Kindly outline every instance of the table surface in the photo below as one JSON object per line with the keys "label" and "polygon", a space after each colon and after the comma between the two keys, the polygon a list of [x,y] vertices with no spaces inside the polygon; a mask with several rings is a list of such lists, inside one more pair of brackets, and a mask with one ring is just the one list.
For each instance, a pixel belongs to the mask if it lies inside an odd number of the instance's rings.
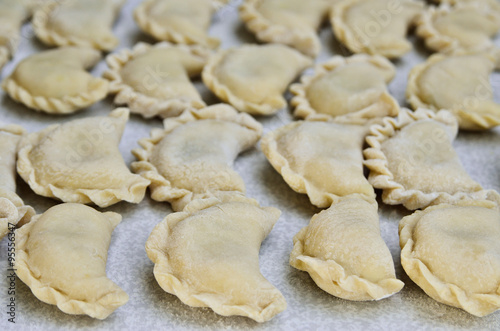
{"label": "table surface", "polygon": [[[5,308],[0,309],[0,329],[60,330],[75,329],[127,329],[144,330],[161,328],[178,330],[199,329],[252,329],[259,330],[282,329],[365,329],[500,329],[500,312],[481,318],[475,317],[463,311],[434,301],[409,279],[400,265],[398,238],[398,221],[411,213],[400,206],[385,206],[379,200],[381,233],[394,258],[397,277],[405,283],[403,290],[392,297],[376,302],[351,302],[331,296],[316,286],[307,273],[292,268],[288,263],[293,237],[319,210],[311,205],[306,195],[295,193],[269,164],[258,146],[239,156],[235,163],[235,168],[245,180],[248,196],[256,199],[264,206],[275,206],[283,212],[274,229],[262,245],[260,256],[261,270],[264,276],[282,292],[288,303],[288,308],[269,322],[260,324],[243,317],[221,317],[208,308],[191,308],[160,288],[153,276],[153,264],[147,257],[144,246],[153,227],[171,212],[169,204],[156,202],[147,197],[138,205],[122,202],[105,209],[123,214],[123,220],[113,233],[107,267],[108,276],[129,294],[130,301],[103,321],[84,316],[66,315],[55,306],[43,303],[34,297],[29,288],[18,279],[16,287],[16,326],[8,322]],[[460,132],[454,145],[465,168],[473,178],[486,188],[500,190],[500,127],[490,131],[477,133]],[[0,121],[21,124],[31,133],[50,125],[89,116],[107,115],[114,107],[111,97],[71,116],[54,116],[35,112],[15,103],[0,91]],[[238,18],[237,7],[240,1],[234,1],[216,13],[210,33],[222,40],[221,48],[257,42]],[[412,38],[414,50],[395,62],[398,69],[397,75],[388,88],[402,105],[406,105],[404,95],[408,73],[412,66],[423,61],[430,54],[419,40]],[[151,128],[163,127],[160,119],[146,120],[134,114],[128,123],[119,149],[128,165],[135,160],[130,151],[137,147],[138,139],[149,136]],[[125,5],[114,29],[121,41],[119,48],[129,48],[139,41],[155,42],[138,30],[131,13],[140,1],[130,0]],[[14,60],[3,68],[1,79],[5,78],[22,58],[47,48],[34,37],[30,24],[23,26],[23,38]],[[330,26],[326,24],[320,32],[323,49],[316,62],[322,62],[335,54],[348,55],[335,39]],[[40,214],[58,202],[35,195],[22,179],[18,179],[18,194]],[[8,303],[7,256],[7,239],[0,242],[0,304],[3,308]],[[294,120],[289,109],[283,109],[274,116],[258,118],[266,133]],[[219,101],[198,81],[197,86],[208,104],[213,104]],[[500,101],[500,73],[493,73],[492,78],[496,100]],[[99,76],[107,66],[102,60],[92,71]],[[500,46],[500,37],[495,43]]]}

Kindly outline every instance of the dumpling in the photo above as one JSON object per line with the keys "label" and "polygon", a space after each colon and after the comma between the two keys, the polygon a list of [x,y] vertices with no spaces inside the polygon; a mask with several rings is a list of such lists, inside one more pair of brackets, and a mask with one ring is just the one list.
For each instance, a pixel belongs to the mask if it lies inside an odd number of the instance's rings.
{"label": "dumpling", "polygon": [[43,196],[55,198],[65,202],[92,203],[105,208],[122,200],[138,204],[143,199],[146,189],[150,182],[140,176],[132,174],[126,166],[118,148],[119,143],[129,115],[128,108],[119,108],[110,113],[109,117],[88,117],[50,126],[39,132],[30,134],[22,138],[19,147],[17,170],[19,174],[32,189],[36,193]]}
{"label": "dumpling", "polygon": [[90,47],[101,50],[110,51],[119,45],[119,41],[112,31],[112,26],[125,0],[66,0],[64,1],[46,1],[40,6],[36,10],[33,17],[33,28],[36,35],[41,41],[48,45],[61,46],[73,45]]}
{"label": "dumpling", "polygon": [[156,129],[151,132],[151,138],[142,139],[139,143],[143,149],[134,149],[133,153],[139,161],[132,164],[133,171],[151,181],[150,191],[153,200],[170,202],[175,211],[181,211],[192,200],[209,197],[225,192],[245,192],[245,186],[242,178],[232,169],[232,165],[238,154],[255,145],[262,133],[262,125],[248,115],[239,113],[228,105],[219,104],[199,110],[188,110],[178,117],[164,120],[164,130]]}
{"label": "dumpling", "polygon": [[159,40],[188,45],[196,44],[211,48],[216,48],[220,45],[220,40],[209,36],[207,32],[210,26],[213,15],[218,5],[224,1],[206,0],[145,0],[134,10],[134,18],[141,30]]}
{"label": "dumpling", "polygon": [[496,204],[485,201],[463,201],[453,205],[443,204],[425,209],[403,218],[399,225],[400,244],[402,249],[401,254],[401,262],[404,269],[410,278],[431,297],[439,302],[463,309],[469,313],[478,316],[484,316],[494,312],[500,308],[500,233],[500,213]]}
{"label": "dumpling", "polygon": [[458,119],[461,130],[482,130],[489,129],[500,124],[500,105],[493,101],[493,90],[489,80],[489,75],[495,68],[499,57],[490,53],[478,53],[476,54],[467,54],[446,56],[441,54],[436,54],[428,58],[427,61],[414,67],[409,74],[406,96],[409,103],[415,109],[422,107],[434,110],[446,109],[451,111]]}
{"label": "dumpling", "polygon": [[344,122],[356,124],[363,124],[375,117],[396,116],[399,112],[399,104],[389,93],[386,85],[392,80],[396,73],[394,65],[384,57],[360,54],[345,58],[337,55],[326,62],[316,66],[314,75],[303,75],[300,82],[289,87],[294,96],[290,104],[295,107],[294,115],[300,118],[328,120],[334,118],[336,122]]}
{"label": "dumpling", "polygon": [[67,47],[44,51],[30,56],[19,63],[11,75],[2,82],[2,86],[12,99],[23,104],[32,109],[48,113],[63,114],[73,113],[77,110],[87,107],[105,98],[108,92],[108,82],[104,79],[92,76],[86,70],[98,63],[101,57],[99,51],[88,48]]}
{"label": "dumpling", "polygon": [[500,13],[495,13],[490,6],[481,5],[481,2],[464,2],[452,7],[445,5],[438,7],[431,6],[422,15],[418,20],[416,34],[422,38],[430,49],[444,53],[456,52],[458,50],[472,52],[482,51],[494,47],[493,43],[491,39],[497,33],[500,28]]}
{"label": "dumpling", "polygon": [[104,73],[104,77],[110,81],[110,93],[116,94],[115,104],[128,104],[132,113],[137,113],[147,118],[155,116],[166,117],[177,116],[188,108],[203,108],[205,104],[200,95],[190,80],[191,77],[200,75],[209,56],[208,52],[201,47],[181,45],[177,46],[164,42],[153,46],[143,43],[139,43],[131,50],[126,49],[107,57],[106,61],[110,69]]}
{"label": "dumpling", "polygon": [[43,214],[35,216],[31,222],[16,231],[16,256],[15,267],[17,276],[27,285],[38,299],[44,302],[55,305],[62,311],[68,314],[85,314],[98,319],[104,319],[119,307],[125,304],[128,300],[128,295],[106,276],[106,262],[113,229],[121,222],[121,216],[113,212],[101,213],[87,206],[79,204],[66,203],[57,205],[49,209]]}
{"label": "dumpling", "polygon": [[286,309],[286,302],[281,292],[265,279],[259,270],[259,251],[261,243],[268,235],[279,217],[281,211],[271,207],[261,208],[255,200],[236,195],[230,195],[222,200],[214,198],[193,201],[181,212],[170,214],[154,228],[146,243],[146,252],[154,265],[154,275],[162,289],[177,296],[183,303],[195,307],[208,307],[218,314],[225,316],[239,315],[248,317],[258,322],[265,322]]}
{"label": "dumpling", "polygon": [[370,134],[366,139],[369,146],[364,152],[366,166],[370,169],[369,180],[374,188],[383,190],[382,198],[384,203],[392,205],[401,204],[411,210],[417,209],[440,203],[451,203],[465,199],[489,199],[500,202],[500,196],[495,190],[485,190],[466,173],[452,145],[457,133],[457,121],[450,112],[444,110],[437,113],[421,108],[414,113],[404,108],[397,119],[389,118],[385,119],[383,125],[376,125],[371,127]]}
{"label": "dumpling", "polygon": [[311,0],[307,1],[299,0],[245,0],[239,9],[241,19],[245,22],[247,28],[256,35],[259,40],[264,42],[284,44],[294,48],[311,57],[316,57],[321,49],[321,43],[317,35],[317,31],[324,20],[327,16],[331,0]]}
{"label": "dumpling", "polygon": [[9,232],[9,228],[15,225],[22,225],[28,222],[35,213],[32,207],[24,205],[23,201],[16,193],[16,162],[17,148],[19,141],[24,133],[24,129],[16,125],[8,125],[10,126],[0,127],[0,217],[0,240]]}
{"label": "dumpling", "polygon": [[29,4],[28,0],[0,0],[0,69],[5,65],[15,51],[19,42],[21,25],[28,17],[30,15]]}
{"label": "dumpling", "polygon": [[390,251],[380,235],[379,220],[376,200],[368,201],[357,198],[343,198],[329,208],[313,216],[308,226],[302,229],[294,238],[294,246],[290,258],[290,265],[300,270],[307,271],[319,287],[330,294],[344,299],[357,301],[378,300],[388,297],[400,291],[405,284],[396,278],[394,265]]}
{"label": "dumpling", "polygon": [[320,208],[327,208],[344,196],[358,196],[369,199],[375,199],[374,190],[363,174],[363,160],[362,149],[365,137],[368,130],[368,126],[351,125],[328,122],[302,121],[297,121],[282,127],[273,132],[268,133],[263,139],[261,145],[262,150],[271,164],[283,177],[286,182],[295,192],[307,194],[312,204]]}
{"label": "dumpling", "polygon": [[240,111],[256,115],[272,115],[287,105],[283,94],[288,86],[302,71],[313,63],[311,59],[303,55],[297,51],[286,46],[277,44],[270,45],[247,45],[220,51],[211,58],[202,73],[203,82],[213,93],[223,101],[227,102]]}
{"label": "dumpling", "polygon": [[344,0],[334,4],[331,13],[331,21],[335,36],[340,41],[351,51],[355,53],[361,53],[376,54],[391,58],[396,58],[400,57],[412,49],[411,43],[406,39],[406,35],[409,28],[414,22],[425,6],[422,1],[408,0],[395,1],[391,0]]}

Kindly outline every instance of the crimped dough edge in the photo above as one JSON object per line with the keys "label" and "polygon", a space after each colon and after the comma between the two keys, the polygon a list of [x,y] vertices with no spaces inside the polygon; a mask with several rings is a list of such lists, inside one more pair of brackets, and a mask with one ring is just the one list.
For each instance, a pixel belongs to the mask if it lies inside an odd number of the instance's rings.
{"label": "crimped dough edge", "polygon": [[[193,121],[209,119],[216,119],[235,123],[255,132],[259,140],[263,129],[261,124],[255,120],[250,115],[243,113],[239,113],[229,105],[219,104],[201,109],[189,109],[185,111],[178,117],[170,118],[164,120],[164,129],[153,129],[149,138],[144,138],[139,141],[139,145],[143,148],[134,149],[132,152],[138,161],[132,163],[131,167],[134,173],[138,174],[151,182],[149,187],[152,199],[159,201],[166,201],[172,204],[173,209],[177,211],[182,211],[189,202],[198,199],[205,199],[225,192],[216,192],[194,193],[186,189],[174,187],[171,182],[161,175],[153,164],[149,162],[155,147],[162,139],[178,127]],[[241,192],[233,192],[237,194]]]}
{"label": "crimped dough edge", "polygon": [[395,181],[394,176],[388,167],[388,160],[382,149],[382,143],[394,136],[396,132],[413,123],[423,120],[433,120],[451,128],[455,135],[458,129],[456,120],[452,114],[446,110],[442,110],[436,113],[430,110],[421,108],[414,112],[407,109],[403,108],[397,118],[385,118],[382,125],[374,125],[370,128],[370,132],[366,139],[366,143],[370,146],[364,150],[365,159],[364,164],[370,171],[368,180],[375,188],[383,190],[382,197],[384,203],[392,205],[402,204],[405,207],[410,210],[418,209],[433,205],[444,203],[453,203],[463,200],[489,200],[500,203],[500,194],[494,190],[482,190],[474,192],[459,192],[452,194],[445,192],[437,192],[427,193],[414,189],[408,190],[401,184]]}
{"label": "crimped dough edge", "polygon": [[442,204],[417,211],[411,215],[404,217],[399,224],[399,230],[401,253],[401,263],[405,271],[412,280],[428,295],[436,301],[452,306],[460,308],[476,316],[482,317],[494,312],[500,308],[500,286],[496,294],[471,293],[461,288],[454,284],[446,283],[442,280],[434,275],[427,265],[417,258],[413,257],[412,251],[415,243],[412,235],[415,227],[424,214],[435,210],[444,209],[456,206],[474,206],[499,210],[498,205],[490,201],[473,200],[475,201],[460,201],[453,204]]}
{"label": "crimped dough edge", "polygon": [[[142,201],[144,197],[146,189],[150,183],[147,179],[137,175],[137,180],[129,187],[118,189],[75,189],[71,188],[57,187],[51,184],[45,186],[38,182],[36,175],[35,168],[30,159],[30,153],[38,139],[49,134],[61,125],[57,124],[48,127],[38,132],[30,134],[23,138],[19,145],[17,168],[18,173],[29,185],[33,191],[39,195],[58,199],[65,202],[72,202],[86,204],[93,203],[100,207],[104,208],[121,201],[126,201],[132,203],[138,203]],[[126,108],[117,108],[107,116],[121,119],[125,124],[128,120],[130,111]]]}
{"label": "crimped dough edge", "polygon": [[[207,34],[206,43],[200,43],[177,31],[163,27],[154,20],[151,20],[147,12],[150,6],[155,0],[145,0],[138,6],[136,8],[133,13],[134,19],[137,24],[142,31],[154,37],[155,39],[165,41],[172,42],[176,44],[196,45],[197,44],[213,49],[217,49],[220,44],[220,40],[217,38],[208,36],[208,31]],[[218,1],[212,0],[213,5],[216,9],[225,4],[225,1]]]}
{"label": "crimped dough edge", "polygon": [[387,89],[381,96],[378,102],[358,111],[334,117],[328,114],[318,113],[311,105],[307,97],[306,91],[313,82],[320,77],[334,71],[338,68],[353,63],[358,63],[367,62],[379,67],[392,71],[394,76],[396,72],[394,65],[384,57],[376,55],[372,56],[365,54],[357,54],[347,58],[340,56],[335,56],[323,63],[315,65],[314,75],[303,75],[299,83],[292,84],[289,91],[294,95],[290,102],[291,106],[295,108],[294,116],[301,119],[312,120],[322,120],[326,121],[334,119],[336,122],[350,124],[365,124],[374,117],[374,114],[378,113],[381,109],[388,108],[387,113],[383,116],[398,116],[400,107],[399,104],[390,94]]}
{"label": "crimped dough edge", "polygon": [[237,192],[224,194],[217,197],[212,197],[204,199],[196,199],[189,203],[182,212],[173,213],[169,215],[153,229],[146,243],[146,252],[151,261],[155,264],[154,269],[154,274],[158,283],[164,291],[175,295],[184,303],[193,307],[208,307],[218,314],[224,316],[228,316],[239,315],[248,317],[260,323],[267,321],[279,313],[286,309],[286,301],[280,292],[276,289],[272,291],[273,301],[269,306],[256,308],[243,305],[230,305],[226,304],[224,298],[219,296],[214,293],[192,293],[188,285],[183,280],[176,277],[169,263],[168,255],[164,254],[162,246],[168,241],[174,227],[179,223],[198,212],[225,202],[236,202],[247,203],[265,209],[270,213],[278,217],[280,213],[276,208],[270,207],[260,207],[259,203],[255,200],[244,196],[243,194]]}
{"label": "crimped dough edge", "polygon": [[[28,107],[37,111],[45,112],[51,114],[69,114],[81,109],[88,107],[106,97],[108,93],[109,85],[107,80],[94,76],[90,84],[93,85],[89,90],[73,96],[66,96],[59,98],[40,96],[34,96],[13,78],[9,75],[2,83],[2,87],[12,99],[23,104]],[[95,62],[97,63],[100,58],[100,53],[95,50]]]}
{"label": "crimped dough edge", "polygon": [[[262,47],[264,46],[247,44],[245,45],[231,48],[219,51],[210,58],[202,73],[202,79],[205,84],[219,99],[232,105],[233,107],[242,112],[246,112],[253,115],[263,115],[265,116],[274,114],[287,105],[286,101],[282,95],[267,103],[258,103],[248,102],[234,94],[229,87],[223,84],[219,81],[215,72],[218,66],[224,62],[224,58],[233,52],[243,48],[251,48]],[[312,60],[296,50],[287,46],[283,45],[281,47],[286,47],[295,52],[295,55],[303,61],[305,66],[312,64]],[[280,45],[282,44],[268,44],[271,45]]]}
{"label": "crimped dough edge", "polygon": [[259,40],[269,43],[280,43],[294,48],[306,55],[315,58],[319,53],[321,49],[321,44],[319,38],[314,30],[303,30],[295,28],[291,28],[271,22],[267,19],[258,11],[257,6],[261,0],[245,0],[239,8],[240,17],[250,31],[254,33]]}
{"label": "crimped dough edge", "polygon": [[107,79],[110,83],[109,89],[111,94],[116,94],[114,102],[117,104],[127,104],[131,112],[140,114],[147,119],[155,116],[159,116],[163,118],[180,115],[183,111],[189,108],[194,108],[199,109],[206,106],[203,100],[192,100],[180,98],[175,98],[164,100],[145,95],[135,90],[123,81],[120,72],[125,65],[136,57],[146,53],[150,50],[158,48],[170,48],[174,47],[191,54],[208,60],[210,53],[207,49],[196,45],[176,45],[166,42],[162,42],[152,45],[140,42],[134,46],[132,50],[124,49],[114,54],[109,55],[106,59],[109,69],[104,72],[103,77]]}
{"label": "crimped dough edge", "polygon": [[[95,302],[91,302],[74,299],[68,299],[66,295],[59,290],[50,286],[49,284],[43,284],[37,276],[31,271],[28,261],[28,253],[26,250],[26,244],[29,239],[32,226],[36,223],[41,216],[41,214],[33,217],[31,222],[19,229],[15,231],[16,237],[16,254],[15,267],[17,276],[29,287],[32,292],[40,301],[57,306],[62,311],[68,314],[79,315],[84,314],[94,318],[102,320],[106,318],[118,308],[123,305],[128,301],[128,294],[122,290],[108,293]],[[114,229],[121,221],[121,216],[113,212],[107,212],[105,214],[107,219]]]}
{"label": "crimped dough edge", "polygon": [[[439,62],[447,59],[447,55],[441,54],[433,54],[423,63],[419,64],[412,68],[408,76],[408,81],[406,93],[406,99],[413,109],[425,108],[435,111],[441,110],[432,104],[428,104],[420,98],[420,94],[419,81],[422,74],[432,66]],[[458,118],[460,128],[466,130],[486,130],[496,126],[500,125],[500,116],[494,116],[490,114],[484,115],[462,109],[449,110]],[[497,51],[487,53],[492,62],[498,67],[498,63],[500,55]],[[457,50],[454,55],[464,55],[468,53]]]}

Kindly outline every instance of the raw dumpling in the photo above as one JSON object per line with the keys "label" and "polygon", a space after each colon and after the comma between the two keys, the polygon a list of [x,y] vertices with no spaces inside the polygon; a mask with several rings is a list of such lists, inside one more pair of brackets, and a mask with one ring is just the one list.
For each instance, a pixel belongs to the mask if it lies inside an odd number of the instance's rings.
{"label": "raw dumpling", "polygon": [[141,30],[159,40],[188,45],[196,44],[211,48],[217,48],[220,43],[219,39],[208,36],[207,31],[210,26],[213,15],[219,3],[213,0],[145,0],[134,10],[134,18]]}
{"label": "raw dumpling", "polygon": [[30,14],[30,11],[28,7],[28,0],[0,0],[0,69],[4,66],[15,51],[19,42],[21,25],[27,19]]}
{"label": "raw dumpling", "polygon": [[301,83],[293,84],[289,90],[295,95],[291,101],[291,105],[295,107],[295,116],[302,118],[327,120],[333,118],[338,122],[344,122],[358,124],[362,124],[375,117],[396,116],[399,112],[399,104],[389,93],[386,86],[393,78],[396,72],[394,65],[384,57],[360,54],[345,58],[340,56],[336,56],[324,63],[317,65],[313,75],[303,75]]}
{"label": "raw dumpling", "polygon": [[375,188],[383,190],[382,198],[384,203],[392,205],[401,204],[411,210],[417,209],[440,203],[451,203],[464,199],[489,199],[500,202],[500,196],[495,190],[485,190],[467,174],[460,162],[459,158],[452,145],[457,133],[457,121],[447,110],[436,113],[421,108],[414,113],[404,108],[397,119],[391,118],[386,118],[383,125],[376,125],[371,127],[370,134],[366,139],[369,146],[364,152],[365,158],[365,164],[370,170],[369,181]]}
{"label": "raw dumpling", "polygon": [[281,43],[297,49],[303,53],[312,57],[316,57],[321,49],[321,44],[317,32],[321,24],[327,16],[331,0],[311,0],[307,1],[299,0],[245,0],[240,8],[240,17],[245,23],[248,29],[254,33],[260,41],[272,43]]}
{"label": "raw dumpling", "polygon": [[108,92],[108,82],[101,78],[94,77],[86,71],[97,63],[101,57],[99,51],[88,48],[67,47],[44,51],[30,56],[19,63],[11,75],[3,81],[2,86],[11,98],[35,110],[50,113],[63,114],[72,113],[78,110],[89,106],[100,100],[105,98]]}
{"label": "raw dumpling", "polygon": [[329,209],[323,211],[313,216],[309,225],[301,230],[294,238],[294,247],[290,257],[290,265],[300,270],[307,271],[319,287],[330,294],[344,299],[357,301],[378,300],[388,297],[400,291],[405,284],[396,278],[394,265],[390,251],[380,235],[379,220],[376,200],[370,202],[356,198],[345,198],[332,205]]}
{"label": "raw dumpling", "polygon": [[209,56],[208,52],[202,47],[181,45],[175,46],[165,42],[153,46],[143,43],[139,43],[131,50],[126,49],[107,57],[106,61],[110,69],[104,73],[104,77],[110,80],[110,92],[116,94],[115,103],[128,105],[132,113],[138,113],[147,118],[155,116],[166,117],[177,116],[188,108],[203,108],[205,104],[200,95],[190,80],[191,77],[200,75]]}
{"label": "raw dumpling", "polygon": [[205,84],[217,97],[233,106],[240,111],[256,115],[271,115],[287,105],[283,95],[288,85],[306,68],[312,64],[312,60],[295,50],[283,45],[274,44],[270,45],[247,45],[220,51],[211,58],[203,70],[202,77]]}
{"label": "raw dumpling", "polygon": [[258,322],[265,322],[286,308],[286,302],[281,292],[265,279],[259,269],[259,251],[261,243],[268,235],[279,217],[280,211],[273,207],[262,208],[255,200],[232,194],[224,200],[214,198],[193,201],[181,212],[170,214],[154,228],[146,243],[146,252],[155,265],[154,270],[155,277],[162,289],[177,296],[185,304],[195,307],[209,307],[218,314],[225,316],[239,315],[251,318]]}
{"label": "raw dumpling", "polygon": [[125,164],[118,148],[119,143],[129,115],[128,109],[122,108],[115,110],[107,117],[88,117],[50,126],[39,132],[30,134],[22,138],[19,147],[17,170],[20,176],[28,183],[35,193],[40,195],[59,199],[65,202],[94,203],[100,207],[106,207],[123,200],[134,203],[139,203],[143,198],[150,181],[131,173]]}
{"label": "raw dumpling", "polygon": [[500,237],[500,213],[497,205],[487,201],[464,201],[453,205],[442,204],[419,211],[402,219],[399,225],[401,252],[401,263],[409,277],[431,297],[439,302],[463,309],[476,316],[484,316],[494,312],[500,308]]}
{"label": "raw dumpling", "polygon": [[69,45],[84,46],[106,51],[112,51],[119,43],[119,41],[112,31],[112,26],[125,0],[65,0],[63,1],[46,1],[35,11],[33,19],[33,29],[38,38],[46,44],[58,46],[65,46]]}
{"label": "raw dumpling", "polygon": [[31,222],[16,231],[16,258],[15,267],[17,275],[31,290],[40,301],[55,305],[66,314],[85,314],[98,319],[104,319],[119,307],[125,304],[128,300],[128,295],[106,276],[106,262],[113,229],[121,222],[121,216],[113,212],[101,213],[87,206],[79,204],[65,203],[51,208],[41,215],[35,216]]}
{"label": "raw dumpling", "polygon": [[286,182],[295,192],[307,194],[312,204],[321,208],[327,208],[344,196],[359,196],[370,199],[375,199],[375,192],[363,174],[363,160],[362,149],[365,136],[368,130],[367,126],[351,125],[327,122],[297,121],[280,128],[266,135],[262,140],[261,147],[269,162],[283,177]]}
{"label": "raw dumpling", "polygon": [[17,224],[22,225],[28,222],[35,213],[32,207],[24,205],[23,201],[16,193],[16,162],[17,148],[19,141],[24,133],[23,129],[16,125],[12,125],[4,127],[0,127],[0,213],[0,240],[4,237],[12,226]]}
{"label": "raw dumpling", "polygon": [[331,13],[331,22],[336,38],[344,44],[351,51],[355,53],[361,53],[376,54],[391,58],[395,58],[400,57],[409,51],[412,47],[410,42],[406,39],[406,35],[409,28],[414,22],[425,6],[422,1],[408,0],[395,1],[391,0],[343,0],[333,5]]}
{"label": "raw dumpling", "polygon": [[143,149],[137,149],[132,152],[139,161],[132,164],[133,171],[151,181],[150,191],[153,200],[170,202],[175,211],[181,211],[191,200],[214,196],[221,192],[245,192],[245,186],[242,178],[232,169],[232,165],[238,154],[255,145],[262,133],[262,126],[249,115],[239,113],[230,106],[221,104],[198,110],[188,110],[178,117],[164,120],[164,130],[158,129],[153,130],[150,138],[142,139],[139,143]]}
{"label": "raw dumpling", "polygon": [[461,130],[485,130],[500,125],[500,105],[493,101],[493,90],[489,80],[489,75],[494,70],[499,57],[490,53],[473,54],[455,55],[446,56],[441,54],[436,54],[428,58],[426,62],[416,66],[410,71],[406,95],[408,101],[414,109],[421,107],[435,110],[446,109],[451,111],[458,119]]}
{"label": "raw dumpling", "polygon": [[480,2],[464,2],[452,7],[445,5],[438,7],[431,6],[422,15],[418,20],[416,33],[425,41],[427,47],[438,52],[449,53],[459,50],[471,52],[482,51],[493,47],[492,37],[497,33],[500,28],[500,14],[493,12],[489,6],[481,6]]}

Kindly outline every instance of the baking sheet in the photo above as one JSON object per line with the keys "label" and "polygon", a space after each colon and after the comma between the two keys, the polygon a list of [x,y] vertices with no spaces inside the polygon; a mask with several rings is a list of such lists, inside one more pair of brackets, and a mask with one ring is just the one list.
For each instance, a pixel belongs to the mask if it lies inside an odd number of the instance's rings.
{"label": "baking sheet", "polygon": [[[0,330],[15,330],[122,329],[148,330],[165,329],[185,330],[192,329],[252,329],[256,330],[293,329],[323,330],[328,329],[356,330],[361,329],[500,329],[500,312],[479,319],[461,310],[438,303],[429,297],[407,277],[400,265],[397,227],[400,219],[410,213],[402,207],[391,207],[380,204],[381,232],[393,255],[397,275],[406,285],[400,293],[378,302],[350,302],[331,296],[317,287],[306,272],[299,271],[289,266],[288,261],[293,237],[319,210],[312,206],[306,196],[293,192],[267,161],[257,146],[241,155],[234,166],[245,180],[248,196],[256,199],[264,206],[274,206],[283,211],[279,221],[261,247],[261,269],[264,276],[282,292],[288,303],[288,309],[262,325],[244,317],[220,317],[207,308],[192,308],[183,304],[174,296],[163,291],[154,279],[152,262],[146,256],[144,245],[153,227],[171,212],[169,204],[155,202],[148,197],[139,205],[120,203],[106,209],[123,214],[123,220],[113,233],[107,266],[108,276],[129,294],[130,301],[102,322],[85,316],[74,316],[63,313],[55,306],[43,303],[34,297],[28,287],[18,280],[16,284],[16,325],[9,323],[5,307],[8,302],[7,239],[0,242]],[[486,188],[500,190],[500,127],[487,132],[477,133],[460,133],[454,145],[466,169],[472,177]],[[69,116],[55,116],[37,113],[15,103],[0,91],[0,121],[18,123],[33,133],[49,125],[89,116],[106,115],[114,108],[111,97],[83,111]],[[241,1],[234,1],[217,13],[210,33],[222,39],[222,48],[256,42],[253,36],[245,30],[237,15],[237,6]],[[132,114],[119,147],[127,163],[135,160],[129,151],[137,147],[138,139],[148,136],[151,129],[162,126],[159,119],[147,120]],[[407,75],[412,66],[423,61],[429,55],[420,42],[414,42],[415,50],[397,61],[398,73],[389,89],[401,104],[405,104],[404,97]],[[154,42],[139,31],[132,18],[132,11],[140,1],[130,0],[125,5],[114,29],[121,40],[120,48],[131,47],[138,41]],[[34,38],[30,25],[24,25],[21,45],[13,62],[9,63],[1,73],[2,80],[10,73],[17,62],[28,55],[46,48]],[[58,202],[35,195],[22,179],[18,179],[18,194],[40,214]],[[317,61],[321,62],[335,54],[347,55],[345,51],[334,39],[329,25],[321,30],[323,50]],[[290,110],[284,108],[277,115],[258,119],[268,132],[292,121]],[[217,103],[216,98],[200,83],[196,83],[208,104]],[[496,100],[500,101],[500,74],[496,73],[492,77]],[[99,75],[106,67],[103,60],[93,72]],[[495,42],[500,47],[500,37]]]}

